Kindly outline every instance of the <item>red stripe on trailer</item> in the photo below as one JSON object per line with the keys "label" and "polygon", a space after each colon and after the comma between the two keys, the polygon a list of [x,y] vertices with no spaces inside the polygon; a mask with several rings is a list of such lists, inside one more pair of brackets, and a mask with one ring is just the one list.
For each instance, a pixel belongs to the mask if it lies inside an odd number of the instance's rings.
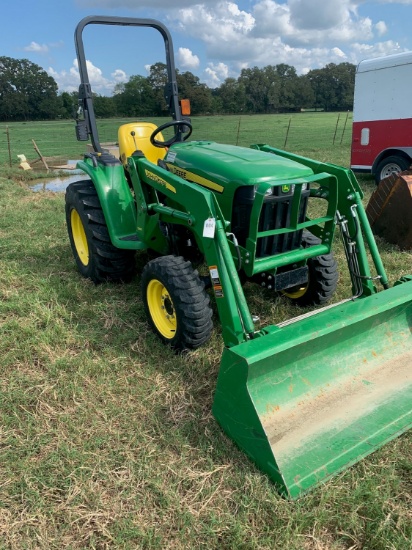
{"label": "red stripe on trailer", "polygon": [[356,169],[370,169],[380,153],[387,149],[405,150],[412,148],[412,118],[404,119],[380,120],[369,121],[353,122],[353,128],[351,158],[351,168]]}

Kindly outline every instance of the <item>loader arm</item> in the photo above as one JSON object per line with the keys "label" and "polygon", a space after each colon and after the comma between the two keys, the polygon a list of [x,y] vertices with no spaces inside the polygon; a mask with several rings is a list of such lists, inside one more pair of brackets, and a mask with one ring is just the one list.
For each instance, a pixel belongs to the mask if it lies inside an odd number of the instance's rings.
{"label": "loader arm", "polygon": [[[372,232],[362,202],[363,195],[358,183],[352,171],[333,164],[323,163],[265,145],[253,145],[252,147],[268,153],[275,154],[298,162],[311,168],[315,174],[314,178],[327,174],[337,179],[336,198],[337,223],[347,232],[348,240],[352,242],[353,251],[359,272],[355,274],[350,267],[354,297],[361,294],[370,295],[377,292],[374,281],[379,280],[384,288],[388,289],[388,279]],[[329,201],[332,195],[330,187],[326,187],[319,192],[315,190],[314,195]],[[376,278],[372,276],[368,261],[364,238],[369,249],[377,274]]]}

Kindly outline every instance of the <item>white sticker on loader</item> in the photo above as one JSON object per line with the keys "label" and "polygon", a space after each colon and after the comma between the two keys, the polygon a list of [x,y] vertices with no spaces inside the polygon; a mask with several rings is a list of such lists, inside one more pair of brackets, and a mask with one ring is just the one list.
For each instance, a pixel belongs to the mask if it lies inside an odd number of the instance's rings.
{"label": "white sticker on loader", "polygon": [[214,218],[207,218],[209,219],[205,220],[203,232],[203,237],[208,238],[214,238],[215,232],[216,222]]}

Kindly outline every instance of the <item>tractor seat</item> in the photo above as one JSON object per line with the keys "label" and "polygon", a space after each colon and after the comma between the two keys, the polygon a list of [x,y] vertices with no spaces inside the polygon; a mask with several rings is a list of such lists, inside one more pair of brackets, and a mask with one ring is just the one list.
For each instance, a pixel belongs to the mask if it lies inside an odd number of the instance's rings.
{"label": "tractor seat", "polygon": [[[136,122],[134,123],[130,123],[120,126],[118,132],[118,138],[120,159],[124,166],[127,162],[127,158],[131,156],[136,150],[142,151],[146,158],[146,159],[155,164],[157,164],[158,160],[162,160],[166,153],[166,149],[159,148],[153,145],[150,141],[150,136],[157,127],[155,124],[143,122]],[[156,139],[165,140],[160,132]]]}

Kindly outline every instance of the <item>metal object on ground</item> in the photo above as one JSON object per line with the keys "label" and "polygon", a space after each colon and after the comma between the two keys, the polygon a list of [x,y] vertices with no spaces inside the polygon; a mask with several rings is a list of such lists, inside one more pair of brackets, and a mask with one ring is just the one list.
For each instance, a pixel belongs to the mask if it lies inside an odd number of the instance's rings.
{"label": "metal object on ground", "polygon": [[373,233],[383,238],[388,242],[399,246],[400,249],[407,250],[412,250],[412,171],[408,170],[399,174],[392,175],[382,180],[372,195],[367,206],[366,211]]}

